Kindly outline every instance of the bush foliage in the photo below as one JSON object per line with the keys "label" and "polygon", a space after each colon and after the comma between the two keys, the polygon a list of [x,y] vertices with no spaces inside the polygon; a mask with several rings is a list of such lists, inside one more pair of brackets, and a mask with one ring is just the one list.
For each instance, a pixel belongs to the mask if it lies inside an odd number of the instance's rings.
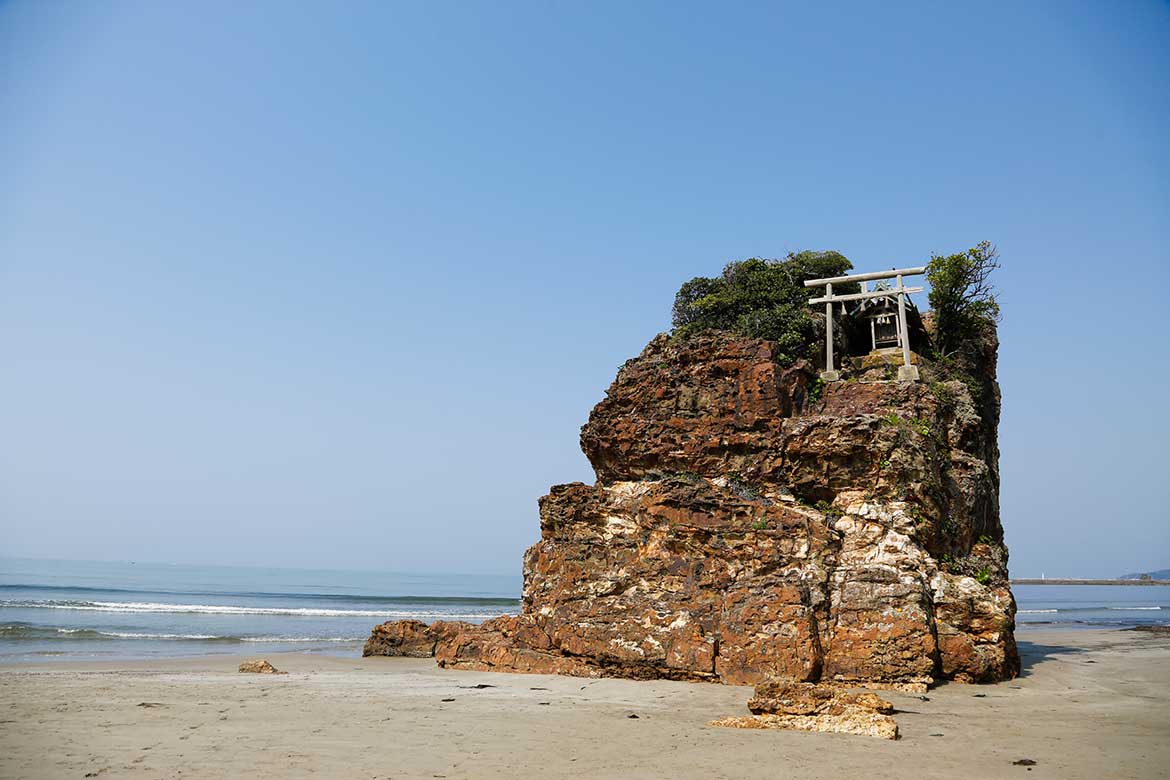
{"label": "bush foliage", "polygon": [[985,241],[967,251],[945,256],[933,255],[928,263],[926,276],[931,286],[929,301],[936,318],[936,348],[944,356],[954,352],[966,341],[978,336],[986,324],[999,321],[1000,310],[989,276],[999,266],[997,249],[989,242]]}
{"label": "bush foliage", "polygon": [[[782,260],[751,259],[728,263],[720,277],[697,277],[683,284],[676,296],[672,312],[675,334],[684,335],[708,329],[731,331],[749,337],[768,339],[776,343],[782,361],[789,363],[806,354],[817,338],[817,329],[807,301],[821,290],[803,287],[804,280],[842,275],[853,267],[847,258],[836,252],[803,251],[790,254]],[[839,292],[850,292],[855,285],[843,285]]]}

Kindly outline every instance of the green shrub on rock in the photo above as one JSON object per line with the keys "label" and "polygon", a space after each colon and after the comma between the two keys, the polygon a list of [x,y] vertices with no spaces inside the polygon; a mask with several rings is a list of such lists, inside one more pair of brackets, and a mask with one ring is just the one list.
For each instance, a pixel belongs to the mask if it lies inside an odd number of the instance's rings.
{"label": "green shrub on rock", "polygon": [[967,342],[979,336],[988,324],[999,321],[1000,310],[990,278],[993,271],[999,268],[997,249],[988,240],[966,251],[950,255],[933,255],[928,263],[926,275],[931,287],[929,302],[936,318],[936,347],[942,356],[948,355]]}
{"label": "green shrub on rock", "polygon": [[[803,251],[790,254],[783,260],[749,259],[728,264],[720,277],[697,277],[683,284],[676,296],[672,316],[675,333],[682,336],[706,330],[725,330],[749,337],[775,341],[782,362],[789,363],[804,355],[817,340],[818,329],[807,301],[820,290],[803,287],[804,280],[843,275],[853,267],[848,259],[836,252]],[[840,293],[853,291],[854,285],[841,285]]]}

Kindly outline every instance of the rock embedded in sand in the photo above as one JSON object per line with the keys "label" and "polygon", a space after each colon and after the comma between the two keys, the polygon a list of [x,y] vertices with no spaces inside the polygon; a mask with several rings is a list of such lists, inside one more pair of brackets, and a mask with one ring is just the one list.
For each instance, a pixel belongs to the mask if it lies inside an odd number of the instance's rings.
{"label": "rock embedded in sand", "polygon": [[637,358],[627,362],[581,432],[581,445],[597,473],[597,484],[556,485],[540,502],[541,538],[524,556],[523,612],[481,624],[394,621],[375,628],[366,655],[432,655],[446,668],[754,683],[773,678],[921,691],[939,678],[976,683],[1013,677],[1019,664],[1013,636],[1015,605],[1009,585],[999,516],[997,343],[993,331],[963,356],[966,380],[959,380],[923,359],[920,382],[886,381],[867,374],[821,386],[809,363],[783,364],[775,344],[716,331],[684,338],[656,337]]}
{"label": "rock embedded in sand", "polygon": [[780,715],[734,716],[711,721],[709,726],[749,729],[773,729],[828,733],[836,733],[875,737],[887,739],[899,739],[896,723],[892,717],[883,715],[857,711],[837,715],[807,716]]}
{"label": "rock embedded in sand", "polygon": [[872,693],[853,693],[829,685],[793,682],[785,680],[769,680],[757,686],[753,696],[748,702],[748,710],[756,715],[765,714],[806,715],[840,712],[843,707],[857,707],[877,713],[889,715],[895,711],[892,704]]}
{"label": "rock embedded in sand", "polygon": [[270,663],[266,660],[262,659],[246,661],[240,664],[238,671],[242,673],[277,674],[287,674],[287,672],[278,670]]}
{"label": "rock embedded in sand", "polygon": [[854,693],[829,685],[778,680],[761,683],[747,705],[753,716],[734,716],[713,721],[708,725],[738,728],[781,729],[863,735],[891,739],[898,739],[898,729],[893,716],[893,704],[871,693]]}

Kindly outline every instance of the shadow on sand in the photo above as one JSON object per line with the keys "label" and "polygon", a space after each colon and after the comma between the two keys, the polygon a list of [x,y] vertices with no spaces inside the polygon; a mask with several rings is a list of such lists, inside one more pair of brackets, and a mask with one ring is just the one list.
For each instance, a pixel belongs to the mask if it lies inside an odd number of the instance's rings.
{"label": "shadow on sand", "polygon": [[1071,646],[1047,644],[1043,644],[1019,639],[1018,634],[1016,640],[1021,664],[1020,677],[1026,677],[1030,675],[1032,668],[1050,659],[1065,655],[1086,653],[1084,648]]}

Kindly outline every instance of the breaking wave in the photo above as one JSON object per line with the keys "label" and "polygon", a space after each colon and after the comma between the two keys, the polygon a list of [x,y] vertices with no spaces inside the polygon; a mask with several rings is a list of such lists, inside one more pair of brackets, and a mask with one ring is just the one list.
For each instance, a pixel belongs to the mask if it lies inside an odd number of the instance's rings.
{"label": "breaking wave", "polygon": [[[497,610],[464,611],[461,615],[443,610],[397,609],[348,609],[313,607],[270,607],[203,604],[184,604],[153,602],[126,602],[71,600],[0,600],[0,608],[46,609],[129,614],[140,613],[231,615],[264,615],[281,616],[415,618],[426,616],[471,620],[488,618],[502,614]],[[493,599],[500,606],[516,606],[516,600]]]}
{"label": "breaking wave", "polygon": [[[184,590],[107,588],[96,588],[80,586],[59,586],[32,584],[0,584],[0,592],[11,591],[37,591],[84,594],[91,593],[114,594],[146,594],[192,596],[208,596],[220,598],[243,598],[338,602],[375,605],[382,604],[416,604],[481,607],[496,606],[516,608],[520,605],[520,599],[512,597],[448,596],[426,595],[378,596],[328,593],[253,591]],[[0,601],[0,606],[11,606],[10,602]]]}
{"label": "breaking wave", "polygon": [[190,641],[236,643],[342,643],[363,641],[366,637],[281,636],[244,636],[120,631],[42,626],[20,623],[0,624],[0,639],[11,640],[75,640],[120,639]]}

